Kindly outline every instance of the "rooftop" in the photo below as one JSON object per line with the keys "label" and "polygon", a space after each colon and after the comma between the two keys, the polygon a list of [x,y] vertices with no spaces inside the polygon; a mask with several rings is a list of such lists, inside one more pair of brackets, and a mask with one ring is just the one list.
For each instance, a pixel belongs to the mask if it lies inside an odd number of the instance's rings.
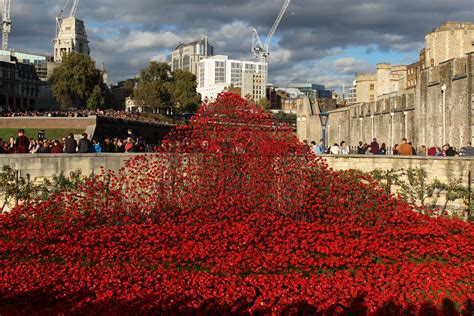
{"label": "rooftop", "polygon": [[452,21],[447,21],[447,22],[429,32],[428,34],[436,32],[444,31],[459,30],[473,30],[474,32],[474,23],[470,22]]}

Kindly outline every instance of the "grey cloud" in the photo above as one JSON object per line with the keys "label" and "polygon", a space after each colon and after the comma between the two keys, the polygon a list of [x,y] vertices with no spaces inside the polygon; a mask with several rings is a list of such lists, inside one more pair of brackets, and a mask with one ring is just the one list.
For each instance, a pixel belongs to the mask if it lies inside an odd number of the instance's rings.
{"label": "grey cloud", "polygon": [[[331,86],[351,82],[352,73],[369,69],[368,62],[361,60],[340,60],[328,65],[322,65],[317,62],[326,56],[337,56],[341,50],[355,46],[367,46],[367,54],[381,50],[391,50],[401,52],[417,52],[422,45],[425,33],[448,20],[472,21],[474,14],[474,0],[331,0],[295,0],[291,4],[275,36],[277,43],[271,46],[270,67],[271,82],[283,82],[290,79],[303,81],[318,80]],[[140,69],[146,66],[150,59],[165,56],[179,43],[195,39],[207,34],[217,53],[229,55],[234,58],[251,59],[251,28],[255,26],[261,35],[265,35],[269,30],[284,0],[236,0],[232,1],[212,0],[82,0],[76,15],[85,21],[91,44],[92,54],[99,64],[104,62],[110,73],[111,80],[116,81],[138,74]],[[39,52],[50,52],[55,30],[55,16],[66,0],[18,0],[12,3],[13,30],[11,34],[11,47]],[[100,30],[104,25],[113,29]]]}
{"label": "grey cloud", "polygon": [[342,74],[346,74],[354,76],[355,74],[360,73],[370,72],[372,70],[372,66],[366,62],[350,57],[346,57],[348,58],[343,58],[336,60],[333,64],[334,69],[338,72]]}

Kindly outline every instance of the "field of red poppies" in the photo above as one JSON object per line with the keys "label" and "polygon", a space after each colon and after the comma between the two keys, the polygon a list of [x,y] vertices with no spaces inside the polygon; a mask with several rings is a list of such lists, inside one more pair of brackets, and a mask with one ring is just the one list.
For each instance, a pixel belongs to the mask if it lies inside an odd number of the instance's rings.
{"label": "field of red poppies", "polygon": [[350,172],[334,172],[296,140],[288,126],[279,123],[270,115],[232,94],[223,94],[216,102],[203,106],[189,125],[178,127],[168,138],[159,154],[132,158],[118,174],[106,172],[75,190],[62,192],[49,200],[40,200],[20,206],[10,213],[0,215],[0,314],[56,314],[60,313],[101,314],[147,313],[166,314],[369,314],[472,315],[474,296],[474,225],[457,220],[434,218],[414,212],[410,205],[393,196],[388,196],[369,178]]}

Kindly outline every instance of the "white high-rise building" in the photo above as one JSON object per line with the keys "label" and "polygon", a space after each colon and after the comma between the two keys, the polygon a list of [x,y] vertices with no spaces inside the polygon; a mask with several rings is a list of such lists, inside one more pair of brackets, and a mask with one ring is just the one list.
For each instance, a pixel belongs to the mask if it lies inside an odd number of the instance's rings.
{"label": "white high-rise building", "polygon": [[219,93],[232,86],[238,88],[246,88],[240,90],[244,93],[243,97],[248,96],[255,100],[265,97],[265,78],[267,78],[268,69],[266,64],[261,62],[245,61],[228,59],[228,56],[221,55],[217,55],[201,60],[199,64],[198,79],[198,85],[197,92],[201,94],[202,100],[214,100]]}
{"label": "white high-rise building", "polygon": [[357,92],[356,85],[356,81],[353,81],[353,85],[349,88],[347,102],[350,104],[356,103],[357,101],[357,95],[356,90]]}
{"label": "white high-rise building", "polygon": [[59,28],[57,36],[54,40],[54,61],[58,62],[62,62],[62,56],[66,53],[74,51],[83,54],[89,55],[90,53],[89,43],[85,29],[84,22],[74,17],[68,17],[62,21],[60,29]]}

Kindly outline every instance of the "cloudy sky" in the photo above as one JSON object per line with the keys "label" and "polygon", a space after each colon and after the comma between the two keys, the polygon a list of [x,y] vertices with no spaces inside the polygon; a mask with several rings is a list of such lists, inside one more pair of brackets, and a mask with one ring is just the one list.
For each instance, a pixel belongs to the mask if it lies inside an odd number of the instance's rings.
{"label": "cloudy sky", "polygon": [[[270,58],[270,81],[277,84],[292,82],[310,82],[324,84],[329,88],[340,90],[343,84],[350,85],[355,73],[372,71],[378,62],[409,63],[416,61],[419,50],[424,46],[424,34],[448,20],[474,22],[474,0],[293,0],[272,41]],[[134,76],[152,60],[166,61],[171,51],[181,42],[188,42],[207,35],[217,54],[226,54],[233,58],[253,60],[251,53],[251,30],[254,26],[264,39],[285,0],[193,0],[81,0],[76,16],[85,21],[90,43],[92,57],[96,60],[98,66],[104,63],[109,72],[110,81],[115,82]],[[67,0],[12,0],[12,32],[10,36],[10,48],[41,53],[52,52],[52,41],[55,31],[55,17]]]}

